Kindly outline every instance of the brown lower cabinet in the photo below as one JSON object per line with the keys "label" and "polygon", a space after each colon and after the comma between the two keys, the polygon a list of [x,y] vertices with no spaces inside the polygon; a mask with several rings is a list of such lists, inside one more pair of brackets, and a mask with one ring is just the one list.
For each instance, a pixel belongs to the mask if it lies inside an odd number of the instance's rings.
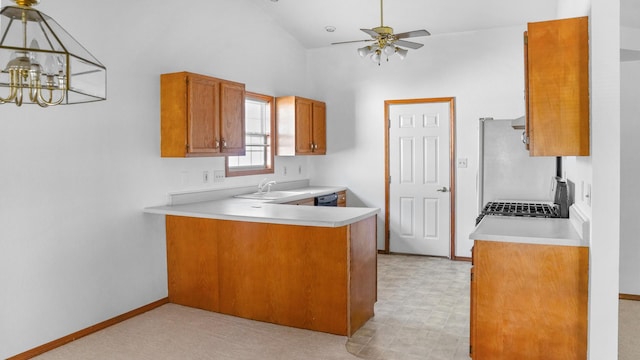
{"label": "brown lower cabinet", "polygon": [[377,294],[376,215],[343,227],[322,227],[246,222],[173,216],[167,215],[166,220],[168,284],[170,302],[250,319],[336,334],[350,336],[372,317]]}
{"label": "brown lower cabinet", "polygon": [[473,249],[473,266],[471,270],[471,307],[470,356],[475,360],[583,360],[587,358],[588,280],[588,247],[542,245],[476,240]]}

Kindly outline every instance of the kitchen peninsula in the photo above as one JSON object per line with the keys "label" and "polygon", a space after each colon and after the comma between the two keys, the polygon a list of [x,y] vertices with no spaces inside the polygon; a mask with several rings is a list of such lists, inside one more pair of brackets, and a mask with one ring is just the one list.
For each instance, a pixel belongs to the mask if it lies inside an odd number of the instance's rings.
{"label": "kitchen peninsula", "polygon": [[168,289],[170,302],[250,319],[342,335],[350,336],[373,316],[373,309],[377,294],[376,253],[376,208],[296,206],[245,199],[228,198],[217,200],[146,208],[144,212],[166,215]]}

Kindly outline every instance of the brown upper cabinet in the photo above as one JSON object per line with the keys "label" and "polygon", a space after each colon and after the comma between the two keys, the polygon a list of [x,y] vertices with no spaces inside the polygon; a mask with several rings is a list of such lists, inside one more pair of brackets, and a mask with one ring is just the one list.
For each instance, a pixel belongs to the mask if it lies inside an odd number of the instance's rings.
{"label": "brown upper cabinet", "polygon": [[244,118],[245,100],[245,88],[244,84],[229,81],[187,72],[161,74],[161,157],[181,157],[245,155],[245,122]]}
{"label": "brown upper cabinet", "polygon": [[588,156],[590,151],[589,106],[589,56],[588,17],[529,23],[525,35],[525,54],[526,134],[530,156]]}
{"label": "brown upper cabinet", "polygon": [[326,106],[324,102],[304,98],[295,96],[277,97],[276,99],[277,148],[276,155],[283,156],[306,155],[322,155],[326,154]]}

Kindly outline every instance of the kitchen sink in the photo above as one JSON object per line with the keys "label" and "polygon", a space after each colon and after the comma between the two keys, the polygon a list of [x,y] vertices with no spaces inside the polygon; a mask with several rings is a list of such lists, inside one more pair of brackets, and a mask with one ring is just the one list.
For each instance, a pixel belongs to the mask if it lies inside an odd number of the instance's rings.
{"label": "kitchen sink", "polygon": [[233,197],[240,198],[250,199],[271,200],[276,200],[284,198],[296,196],[306,194],[305,192],[293,191],[272,191],[268,192],[258,192],[246,194],[237,195]]}

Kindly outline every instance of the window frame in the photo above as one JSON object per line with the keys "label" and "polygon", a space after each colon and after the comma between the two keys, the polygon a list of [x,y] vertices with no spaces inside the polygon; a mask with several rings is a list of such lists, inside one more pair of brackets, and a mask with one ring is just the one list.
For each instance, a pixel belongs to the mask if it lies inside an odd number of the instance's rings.
{"label": "window frame", "polygon": [[[250,92],[245,92],[245,101],[248,99],[256,101],[262,101],[268,104],[270,120],[269,123],[269,149],[270,147],[269,156],[269,166],[263,169],[232,170],[230,170],[229,163],[229,156],[225,156],[225,177],[232,177],[253,175],[266,174],[274,174],[275,144],[275,98],[268,95]],[[246,137],[246,132],[242,135]],[[246,122],[246,119],[242,120]]]}

